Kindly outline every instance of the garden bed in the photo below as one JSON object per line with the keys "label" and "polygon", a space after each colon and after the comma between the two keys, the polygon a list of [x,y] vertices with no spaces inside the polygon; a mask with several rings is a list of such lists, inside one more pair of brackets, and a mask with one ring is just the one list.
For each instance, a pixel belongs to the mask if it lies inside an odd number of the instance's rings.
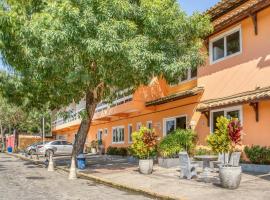
{"label": "garden bed", "polygon": [[160,167],[167,168],[175,167],[180,165],[180,163],[179,158],[158,158],[158,164]]}
{"label": "garden bed", "polygon": [[241,163],[240,166],[242,167],[242,171],[244,172],[248,172],[263,173],[270,173],[270,165],[265,165],[255,164],[245,163]]}

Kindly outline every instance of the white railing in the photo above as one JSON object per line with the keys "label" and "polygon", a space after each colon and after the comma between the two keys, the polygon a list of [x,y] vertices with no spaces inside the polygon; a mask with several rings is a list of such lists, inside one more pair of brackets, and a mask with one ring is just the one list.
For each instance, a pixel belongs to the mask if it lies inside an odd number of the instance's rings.
{"label": "white railing", "polygon": [[[54,121],[52,123],[53,128],[54,128],[61,125],[74,121],[78,119],[81,119],[80,112],[84,110],[85,110],[85,101],[82,100],[79,104],[76,105],[75,113],[73,110],[68,111],[72,113],[66,118],[62,117],[58,118]],[[99,112],[106,110],[112,107],[126,103],[133,100],[133,95],[128,95],[130,96],[126,96],[113,101],[112,104],[110,104],[102,102],[98,104],[95,110],[96,113]]]}

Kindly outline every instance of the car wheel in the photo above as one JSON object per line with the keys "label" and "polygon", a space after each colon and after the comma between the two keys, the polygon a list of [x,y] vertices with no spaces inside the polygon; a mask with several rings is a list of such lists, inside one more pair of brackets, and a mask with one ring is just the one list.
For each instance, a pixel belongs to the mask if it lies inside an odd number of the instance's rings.
{"label": "car wheel", "polygon": [[46,157],[48,157],[49,158],[51,154],[53,157],[54,153],[53,150],[47,150],[46,153]]}

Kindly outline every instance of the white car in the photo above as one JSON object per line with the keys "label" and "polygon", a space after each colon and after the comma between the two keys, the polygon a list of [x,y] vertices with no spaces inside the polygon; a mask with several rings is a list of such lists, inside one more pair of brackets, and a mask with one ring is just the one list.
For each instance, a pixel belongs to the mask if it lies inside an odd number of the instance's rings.
{"label": "white car", "polygon": [[49,156],[50,154],[55,155],[71,155],[72,153],[73,148],[73,144],[68,142],[64,140],[56,140],[49,142],[43,146],[43,147],[39,149],[39,153],[46,156]]}

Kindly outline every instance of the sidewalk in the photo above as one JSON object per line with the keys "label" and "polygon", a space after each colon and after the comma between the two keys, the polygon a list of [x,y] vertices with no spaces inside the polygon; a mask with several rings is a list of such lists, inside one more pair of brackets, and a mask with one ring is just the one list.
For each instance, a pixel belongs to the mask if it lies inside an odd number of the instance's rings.
{"label": "sidewalk", "polygon": [[[214,183],[218,183],[218,174],[213,174],[213,183],[207,183],[203,182],[199,179],[191,181],[179,178],[179,171],[177,168],[167,169],[161,168],[155,165],[153,174],[149,175],[143,175],[138,172],[138,167],[136,163],[129,163],[125,158],[120,158],[108,159],[108,157],[100,156],[91,156],[86,158],[88,163],[87,169],[78,171],[78,174],[87,178],[108,184],[112,186],[124,188],[145,193],[153,196],[171,199],[204,200],[226,200],[230,199],[245,200],[269,200],[270,194],[270,174],[258,175],[260,174],[249,174],[243,173],[240,187],[236,190],[231,190],[223,189]],[[56,161],[58,167],[61,163],[63,165],[59,167],[63,170],[68,171],[67,165],[68,161],[64,162],[64,157],[60,163],[58,158]]]}

